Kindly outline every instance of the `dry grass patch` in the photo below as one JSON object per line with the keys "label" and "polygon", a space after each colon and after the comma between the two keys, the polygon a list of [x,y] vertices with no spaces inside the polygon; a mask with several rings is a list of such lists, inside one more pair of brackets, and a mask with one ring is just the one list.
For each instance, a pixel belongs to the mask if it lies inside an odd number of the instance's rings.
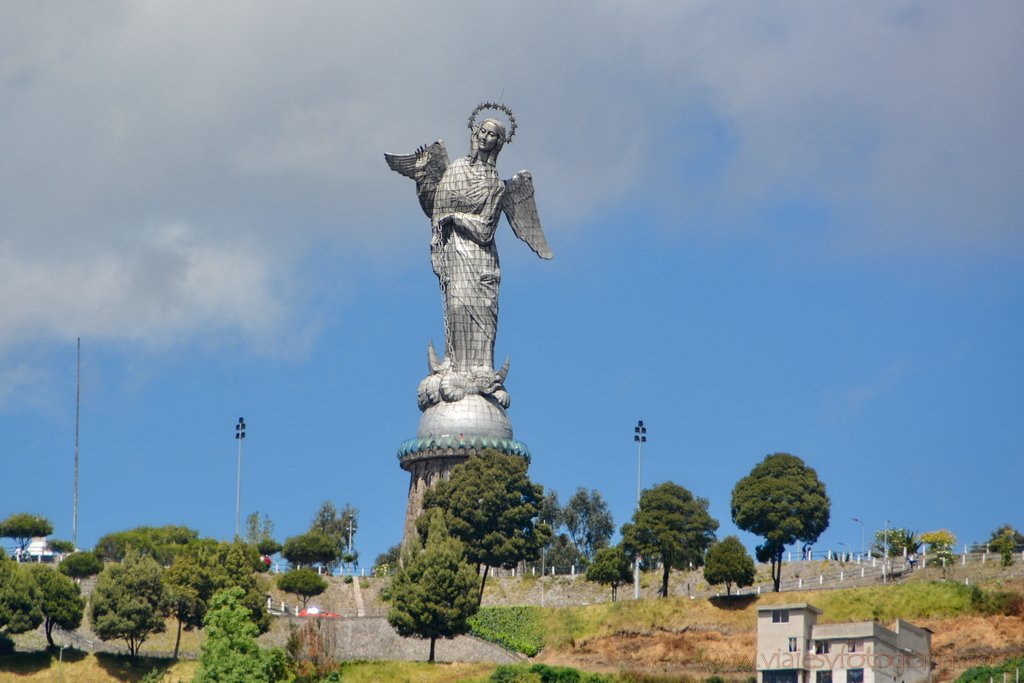
{"label": "dry grass patch", "polygon": [[78,683],[122,683],[139,681],[155,667],[166,671],[168,683],[185,683],[192,680],[198,665],[196,661],[184,661],[152,660],[141,656],[134,664],[126,657],[78,652],[65,649],[62,663],[57,652],[38,652],[5,656],[0,657],[0,683],[21,683],[50,682],[61,679]]}
{"label": "dry grass patch", "polygon": [[342,677],[345,683],[378,683],[382,681],[397,683],[463,683],[487,678],[495,668],[494,664],[468,663],[436,663],[432,664],[420,662],[353,662],[341,664]]}

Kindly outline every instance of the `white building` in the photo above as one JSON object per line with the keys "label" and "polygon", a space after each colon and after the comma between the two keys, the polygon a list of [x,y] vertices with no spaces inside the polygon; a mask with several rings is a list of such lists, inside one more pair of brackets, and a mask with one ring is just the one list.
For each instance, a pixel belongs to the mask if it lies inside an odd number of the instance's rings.
{"label": "white building", "polygon": [[889,629],[874,621],[830,624],[816,624],[822,611],[807,603],[758,607],[756,668],[758,683],[931,683],[931,632],[899,619]]}
{"label": "white building", "polygon": [[17,547],[12,556],[20,561],[27,562],[42,562],[51,563],[60,560],[61,556],[49,549],[47,537],[33,537],[23,552]]}

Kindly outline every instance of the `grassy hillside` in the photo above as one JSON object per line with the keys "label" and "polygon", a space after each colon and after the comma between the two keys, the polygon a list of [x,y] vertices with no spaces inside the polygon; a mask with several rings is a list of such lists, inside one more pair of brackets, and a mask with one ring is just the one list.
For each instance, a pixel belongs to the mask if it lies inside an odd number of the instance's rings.
{"label": "grassy hillside", "polygon": [[[933,651],[942,664],[942,680],[949,680],[970,666],[997,663],[1024,653],[1024,579],[989,580],[980,587],[959,582],[919,580],[881,586],[701,599],[678,597],[552,607],[486,607],[480,620],[489,640],[523,651],[540,652],[536,661],[613,674],[613,680],[694,681],[717,675],[744,681],[752,672],[757,607],[783,603],[810,602],[823,610],[822,623],[876,619],[887,624],[900,617],[934,629]],[[143,658],[134,666],[123,656],[77,653],[67,649],[60,665],[55,652],[38,651],[0,657],[0,683],[23,683],[58,680],[104,683],[141,680],[154,666],[167,667],[167,683],[190,680],[197,663]],[[487,680],[495,670],[495,664],[434,665],[392,662],[352,662],[343,664],[344,681],[404,680],[443,683]],[[144,647],[142,654],[173,648],[173,625],[169,623],[167,633],[154,636]],[[563,599],[570,600],[574,582],[580,586],[580,601],[591,600],[593,585],[581,580],[558,582]],[[184,633],[182,652],[198,654],[204,633]],[[40,648],[41,635],[17,637],[19,651],[29,642]],[[283,645],[283,633],[270,633],[266,642]],[[523,680],[538,680],[536,673],[522,671]],[[338,602],[344,598],[344,589],[338,586]],[[366,588],[364,599],[376,593]]]}
{"label": "grassy hillside", "polygon": [[755,629],[757,606],[798,602],[810,602],[824,611],[822,623],[878,619],[886,623],[894,621],[897,617],[909,620],[967,615],[1020,614],[1024,611],[1024,600],[1020,592],[994,588],[987,589],[950,582],[926,582],[825,591],[813,591],[693,600],[683,597],[637,601],[623,601],[576,607],[544,609],[545,646],[559,648],[597,637],[623,633],[641,633],[655,630],[674,631],[712,628],[728,633]]}

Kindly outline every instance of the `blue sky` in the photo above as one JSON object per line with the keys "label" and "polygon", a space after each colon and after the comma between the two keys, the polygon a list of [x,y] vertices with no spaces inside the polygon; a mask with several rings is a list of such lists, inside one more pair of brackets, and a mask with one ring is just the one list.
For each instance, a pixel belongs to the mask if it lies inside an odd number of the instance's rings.
{"label": "blue sky", "polygon": [[1013,2],[768,3],[526,2],[492,8],[462,1],[435,7],[399,3],[168,3],[17,4],[0,10],[0,516],[23,511],[46,515],[61,538],[71,538],[76,338],[82,337],[79,544],[87,548],[105,533],[141,525],[184,524],[221,539],[234,534],[237,418],[246,418],[241,508],[270,515],[280,539],[302,532],[324,499],[360,508],[358,546],[365,562],[400,539],[408,480],[394,453],[417,427],[416,386],[425,374],[427,341],[442,342],[440,298],[428,258],[429,231],[410,182],[389,171],[382,158],[443,137],[453,158],[469,147],[465,119],[479,100],[501,99],[515,110],[520,129],[497,163],[504,178],[529,168],[554,261],[540,261],[502,225],[498,236],[503,272],[497,358],[512,357],[508,382],[515,435],[533,450],[532,478],[566,498],[579,486],[600,490],[620,525],[632,513],[637,477],[633,425],[646,421],[643,485],[672,480],[709,499],[722,536],[736,532],[728,515],[731,487],[769,452],[793,452],[817,470],[832,500],[832,524],[815,547],[860,546],[860,527],[950,528],[962,543],[982,541],[1003,522],[1024,528],[1021,516],[1024,256],[1024,151],[1019,129],[1024,102],[1019,73],[1024,6]]}

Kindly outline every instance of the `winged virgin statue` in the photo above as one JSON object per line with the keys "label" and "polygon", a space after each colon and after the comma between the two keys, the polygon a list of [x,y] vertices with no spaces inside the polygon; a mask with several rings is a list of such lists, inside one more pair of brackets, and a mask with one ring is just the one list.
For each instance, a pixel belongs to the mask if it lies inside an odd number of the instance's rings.
{"label": "winged virgin statue", "polygon": [[[524,170],[507,180],[500,180],[494,164],[501,149],[515,135],[515,117],[507,106],[489,102],[479,105],[470,116],[470,153],[450,163],[442,139],[406,155],[384,154],[390,169],[416,181],[416,189],[421,207],[433,226],[430,248],[432,266],[439,282],[444,305],[445,355],[440,361],[431,343],[427,350],[430,374],[420,385],[418,399],[421,410],[442,402],[457,402],[468,394],[478,394],[507,408],[510,400],[503,384],[508,371],[508,359],[499,371],[494,370],[493,354],[497,328],[500,275],[499,260],[494,238],[501,214],[505,214],[515,234],[544,260],[553,256],[542,230],[535,203],[532,175]],[[495,118],[486,118],[477,125],[476,116],[486,108],[506,113],[510,128]]]}

